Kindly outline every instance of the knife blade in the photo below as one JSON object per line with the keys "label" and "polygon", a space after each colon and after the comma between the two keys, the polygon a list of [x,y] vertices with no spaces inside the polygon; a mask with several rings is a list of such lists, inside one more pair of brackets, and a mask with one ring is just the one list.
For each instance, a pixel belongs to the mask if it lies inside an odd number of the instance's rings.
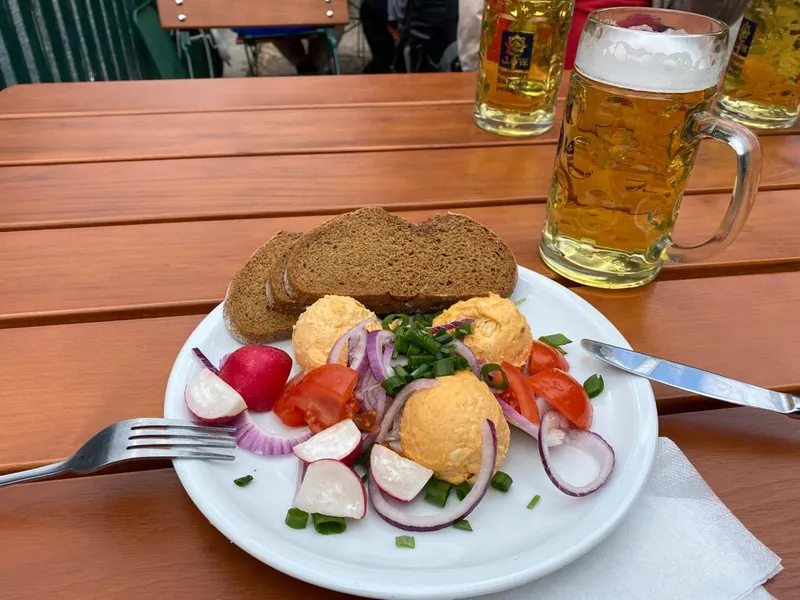
{"label": "knife blade", "polygon": [[800,418],[800,398],[790,394],[773,391],[693,367],[592,340],[583,339],[580,346],[589,354],[624,371],[682,390],[734,404],[762,409],[780,413],[796,418]]}

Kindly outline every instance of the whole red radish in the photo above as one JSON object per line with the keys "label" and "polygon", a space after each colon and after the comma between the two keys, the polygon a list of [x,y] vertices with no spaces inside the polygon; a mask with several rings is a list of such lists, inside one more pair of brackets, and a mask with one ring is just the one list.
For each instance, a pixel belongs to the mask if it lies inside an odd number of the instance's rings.
{"label": "whole red radish", "polygon": [[220,370],[219,377],[239,393],[251,411],[269,411],[282,393],[292,367],[292,358],[285,352],[275,347],[259,345],[249,345],[238,349],[229,355]]}

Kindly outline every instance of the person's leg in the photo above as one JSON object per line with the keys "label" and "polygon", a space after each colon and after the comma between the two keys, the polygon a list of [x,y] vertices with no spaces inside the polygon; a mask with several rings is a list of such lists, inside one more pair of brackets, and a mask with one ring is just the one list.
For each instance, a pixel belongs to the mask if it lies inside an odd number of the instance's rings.
{"label": "person's leg", "polygon": [[281,54],[297,69],[298,73],[309,73],[316,72],[317,69],[312,59],[306,52],[305,48],[301,39],[297,38],[280,38],[272,40],[274,44]]}
{"label": "person's leg", "polygon": [[390,73],[395,51],[395,41],[388,29],[388,0],[363,0],[360,10],[360,14],[363,30],[372,54],[372,61],[364,68],[364,73]]}
{"label": "person's leg", "polygon": [[[330,51],[327,40],[320,36],[314,36],[309,39],[308,52],[309,58],[314,64],[317,70],[322,73],[330,72],[330,64],[331,58],[329,54]],[[338,43],[344,32],[344,26],[335,26],[335,36]]]}

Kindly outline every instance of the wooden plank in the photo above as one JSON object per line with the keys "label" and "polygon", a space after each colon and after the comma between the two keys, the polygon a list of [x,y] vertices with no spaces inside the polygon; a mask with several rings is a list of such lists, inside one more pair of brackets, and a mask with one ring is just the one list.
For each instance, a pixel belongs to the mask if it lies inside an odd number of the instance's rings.
{"label": "wooden plank", "polygon": [[[0,402],[5,416],[0,422],[0,473],[63,458],[107,424],[125,418],[163,415],[163,389],[176,354],[201,317],[193,316],[0,329],[0,362],[3,366],[4,383],[0,388]],[[800,329],[800,313],[795,308],[800,285],[800,273],[678,281],[659,281],[645,290],[615,294],[583,289],[578,293],[603,312],[638,350],[791,393],[800,390],[794,338],[786,333]],[[707,407],[706,403],[681,392],[660,388],[656,390],[661,413]],[[741,306],[756,306],[760,309],[743,311]]]}
{"label": "wooden plank", "polygon": [[[323,26],[344,25],[349,22],[348,0],[293,0],[289,2],[255,2],[251,0],[227,0],[223,3],[216,0],[194,0],[179,4],[172,0],[158,0],[158,10],[162,28],[169,29],[227,28],[306,26]],[[178,15],[184,15],[185,19],[181,20]]]}
{"label": "wooden plank", "polygon": [[[347,75],[324,77],[288,77],[92,82],[17,85],[0,91],[0,118],[32,118],[44,116],[84,116],[95,115],[225,111],[245,111],[269,109],[385,105],[474,103],[476,79],[475,72],[456,73],[428,73],[373,75]],[[571,71],[566,71],[562,77],[558,97],[565,97]]]}
{"label": "wooden plank", "polygon": [[[230,279],[257,247],[279,230],[307,231],[329,217],[313,216],[287,218],[181,222],[140,225],[5,232],[0,237],[0,296],[0,327],[165,314],[191,314],[206,310],[223,297]],[[703,263],[668,266],[663,278],[681,278],[775,270],[797,270],[800,260],[796,243],[796,224],[800,219],[799,191],[763,193],[742,235],[727,251]],[[496,231],[516,254],[518,263],[550,276],[538,257],[538,243],[544,216],[543,204],[484,207],[459,209]],[[678,235],[687,242],[699,242],[713,233],[729,198],[724,195],[686,200]],[[402,214],[419,221],[441,211],[415,211]]]}
{"label": "wooden plank", "polygon": [[[351,108],[319,107],[312,111],[300,110],[188,113],[0,120],[0,165],[41,164],[247,155],[350,152],[385,150],[533,144],[548,144],[557,140],[557,127],[536,138],[518,139],[491,134],[477,127],[472,120],[472,106],[467,104],[447,105],[410,105],[402,108],[379,106]],[[555,122],[561,122],[559,108]]]}
{"label": "wooden plank", "polygon": [[[287,156],[268,156],[27,166],[0,168],[0,231],[93,224],[335,213],[378,202],[395,210],[544,202],[549,191],[553,146],[519,146]],[[764,157],[761,187],[768,190],[800,186],[800,136],[761,138]],[[686,193],[730,192],[735,177],[733,153],[721,143],[704,142]]]}
{"label": "wooden plank", "polygon": [[[4,566],[4,593],[15,600],[123,600],[140,595],[143,589],[154,590],[156,597],[199,600],[234,598],[241,600],[343,599],[347,597],[296,581],[258,562],[219,534],[192,504],[172,470],[160,470],[31,484],[3,490],[3,540],[0,553]],[[796,466],[800,453],[795,424],[788,419],[744,409],[661,418],[661,432],[673,438],[720,498],[755,536],[781,556],[785,570],[766,585],[774,596],[788,598],[800,587],[800,547],[796,542],[796,527],[787,526],[785,509],[800,503],[800,480]],[[98,585],[97,574],[102,573],[102,585]]]}
{"label": "wooden plank", "polygon": [[473,104],[476,81],[475,72],[456,73],[397,74],[364,76],[350,75],[323,77],[286,77],[94,82],[19,85],[0,91],[0,118],[33,118],[39,116],[72,116],[224,111],[244,111],[329,106],[366,106],[375,104],[452,103]]}

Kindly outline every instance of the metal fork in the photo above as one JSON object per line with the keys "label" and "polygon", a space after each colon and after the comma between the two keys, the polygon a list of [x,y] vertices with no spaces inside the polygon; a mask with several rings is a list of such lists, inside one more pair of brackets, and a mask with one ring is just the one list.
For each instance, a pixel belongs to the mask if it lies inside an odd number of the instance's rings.
{"label": "metal fork", "polygon": [[236,445],[233,435],[236,428],[200,425],[188,421],[153,418],[141,418],[117,422],[105,428],[89,440],[72,456],[62,461],[36,468],[0,476],[0,487],[17,483],[49,478],[66,473],[82,475],[92,473],[114,464],[141,459],[175,459],[234,460],[233,452],[222,452],[218,449],[234,449]]}

